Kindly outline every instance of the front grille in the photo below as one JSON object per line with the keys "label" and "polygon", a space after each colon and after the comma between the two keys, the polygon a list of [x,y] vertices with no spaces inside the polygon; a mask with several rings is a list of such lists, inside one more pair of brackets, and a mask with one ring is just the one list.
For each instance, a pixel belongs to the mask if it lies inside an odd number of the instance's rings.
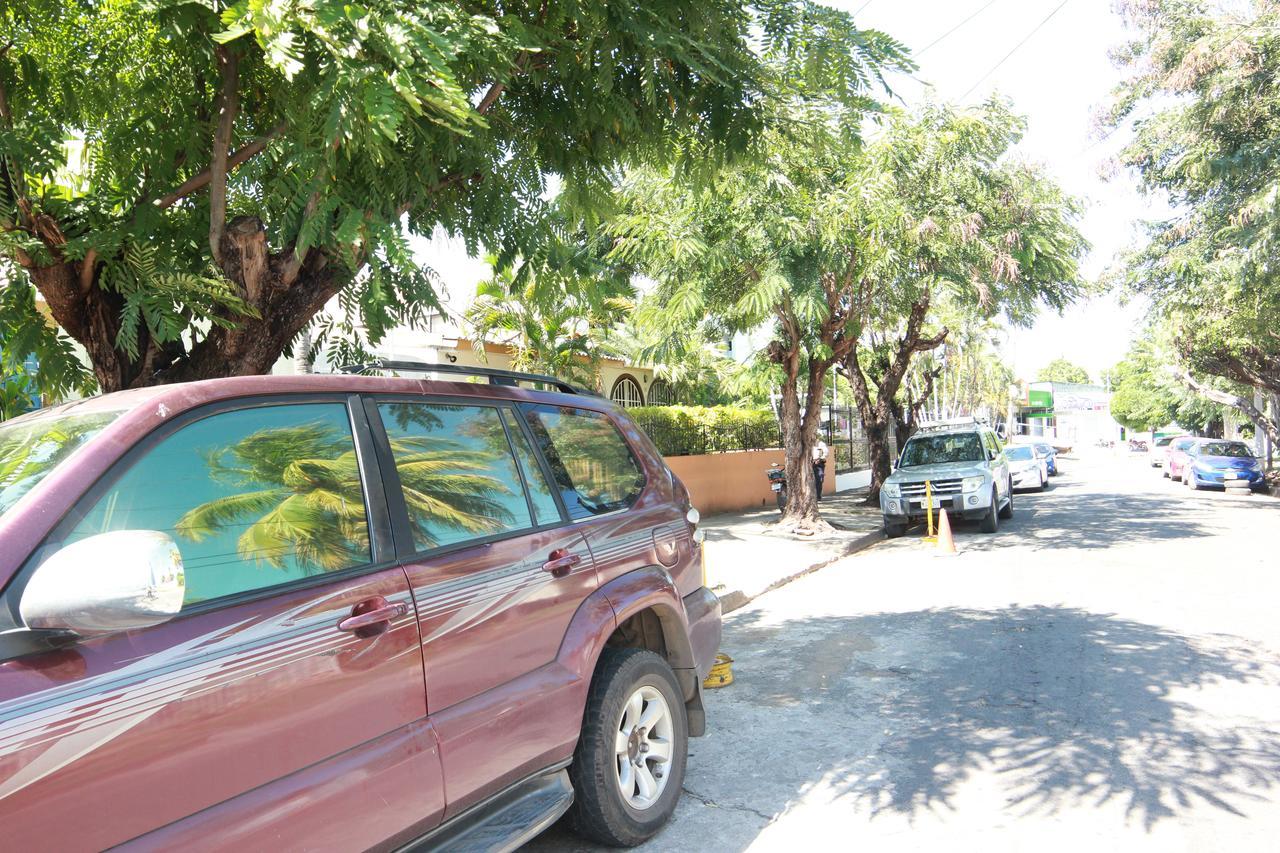
{"label": "front grille", "polygon": [[[932,494],[937,495],[961,493],[962,487],[962,479],[957,478],[953,479],[941,479],[932,481]],[[924,496],[926,488],[925,481],[914,483],[903,483],[900,488],[902,496],[911,497]]]}

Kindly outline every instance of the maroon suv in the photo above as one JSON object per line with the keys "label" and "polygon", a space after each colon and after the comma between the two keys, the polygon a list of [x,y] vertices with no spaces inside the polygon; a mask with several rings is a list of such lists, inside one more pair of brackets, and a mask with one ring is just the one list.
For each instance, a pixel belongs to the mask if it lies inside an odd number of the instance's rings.
{"label": "maroon suv", "polygon": [[649,440],[611,404],[591,395],[516,388],[517,375],[484,370],[491,384],[352,376],[251,377],[127,391],[46,410],[0,425],[0,805],[5,849],[75,851],[124,846],[140,849],[511,849],[569,811],[573,827],[601,843],[634,845],[661,829],[680,797],[688,737],[704,730],[700,689],[720,640],[720,605],[704,585],[697,512]]}

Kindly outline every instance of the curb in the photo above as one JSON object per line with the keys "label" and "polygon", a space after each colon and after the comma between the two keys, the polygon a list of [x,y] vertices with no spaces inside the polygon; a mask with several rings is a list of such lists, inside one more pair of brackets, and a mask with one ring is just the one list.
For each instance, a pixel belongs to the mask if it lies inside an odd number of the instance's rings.
{"label": "curb", "polygon": [[717,594],[722,606],[722,613],[727,614],[743,607],[765,594],[782,587],[796,580],[826,567],[837,561],[867,549],[886,538],[882,530],[877,530],[852,540],[841,552],[831,557],[810,565],[793,573],[776,580],[755,595],[747,595],[743,590],[730,590]]}

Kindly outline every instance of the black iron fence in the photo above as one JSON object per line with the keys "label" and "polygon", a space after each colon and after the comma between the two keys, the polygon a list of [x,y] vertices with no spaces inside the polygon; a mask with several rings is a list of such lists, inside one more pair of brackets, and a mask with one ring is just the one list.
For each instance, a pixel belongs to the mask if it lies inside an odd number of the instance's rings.
{"label": "black iron fence", "polygon": [[[870,467],[869,448],[861,422],[856,410],[851,407],[829,408],[823,411],[826,441],[835,460],[835,473],[847,473],[866,469]],[[896,456],[897,449],[892,430],[890,430],[890,455]]]}

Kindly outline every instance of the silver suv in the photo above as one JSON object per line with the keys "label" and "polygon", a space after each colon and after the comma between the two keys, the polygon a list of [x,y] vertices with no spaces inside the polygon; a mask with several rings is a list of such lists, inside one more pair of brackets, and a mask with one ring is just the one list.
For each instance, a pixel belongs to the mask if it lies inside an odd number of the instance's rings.
{"label": "silver suv", "polygon": [[907,442],[880,492],[880,501],[886,534],[890,537],[902,536],[911,522],[925,518],[927,508],[926,482],[934,510],[945,508],[950,516],[981,521],[982,532],[993,533],[998,529],[998,518],[1011,519],[1013,511],[1010,471],[1000,440],[991,428],[971,421],[958,423],[953,422],[923,427]]}

